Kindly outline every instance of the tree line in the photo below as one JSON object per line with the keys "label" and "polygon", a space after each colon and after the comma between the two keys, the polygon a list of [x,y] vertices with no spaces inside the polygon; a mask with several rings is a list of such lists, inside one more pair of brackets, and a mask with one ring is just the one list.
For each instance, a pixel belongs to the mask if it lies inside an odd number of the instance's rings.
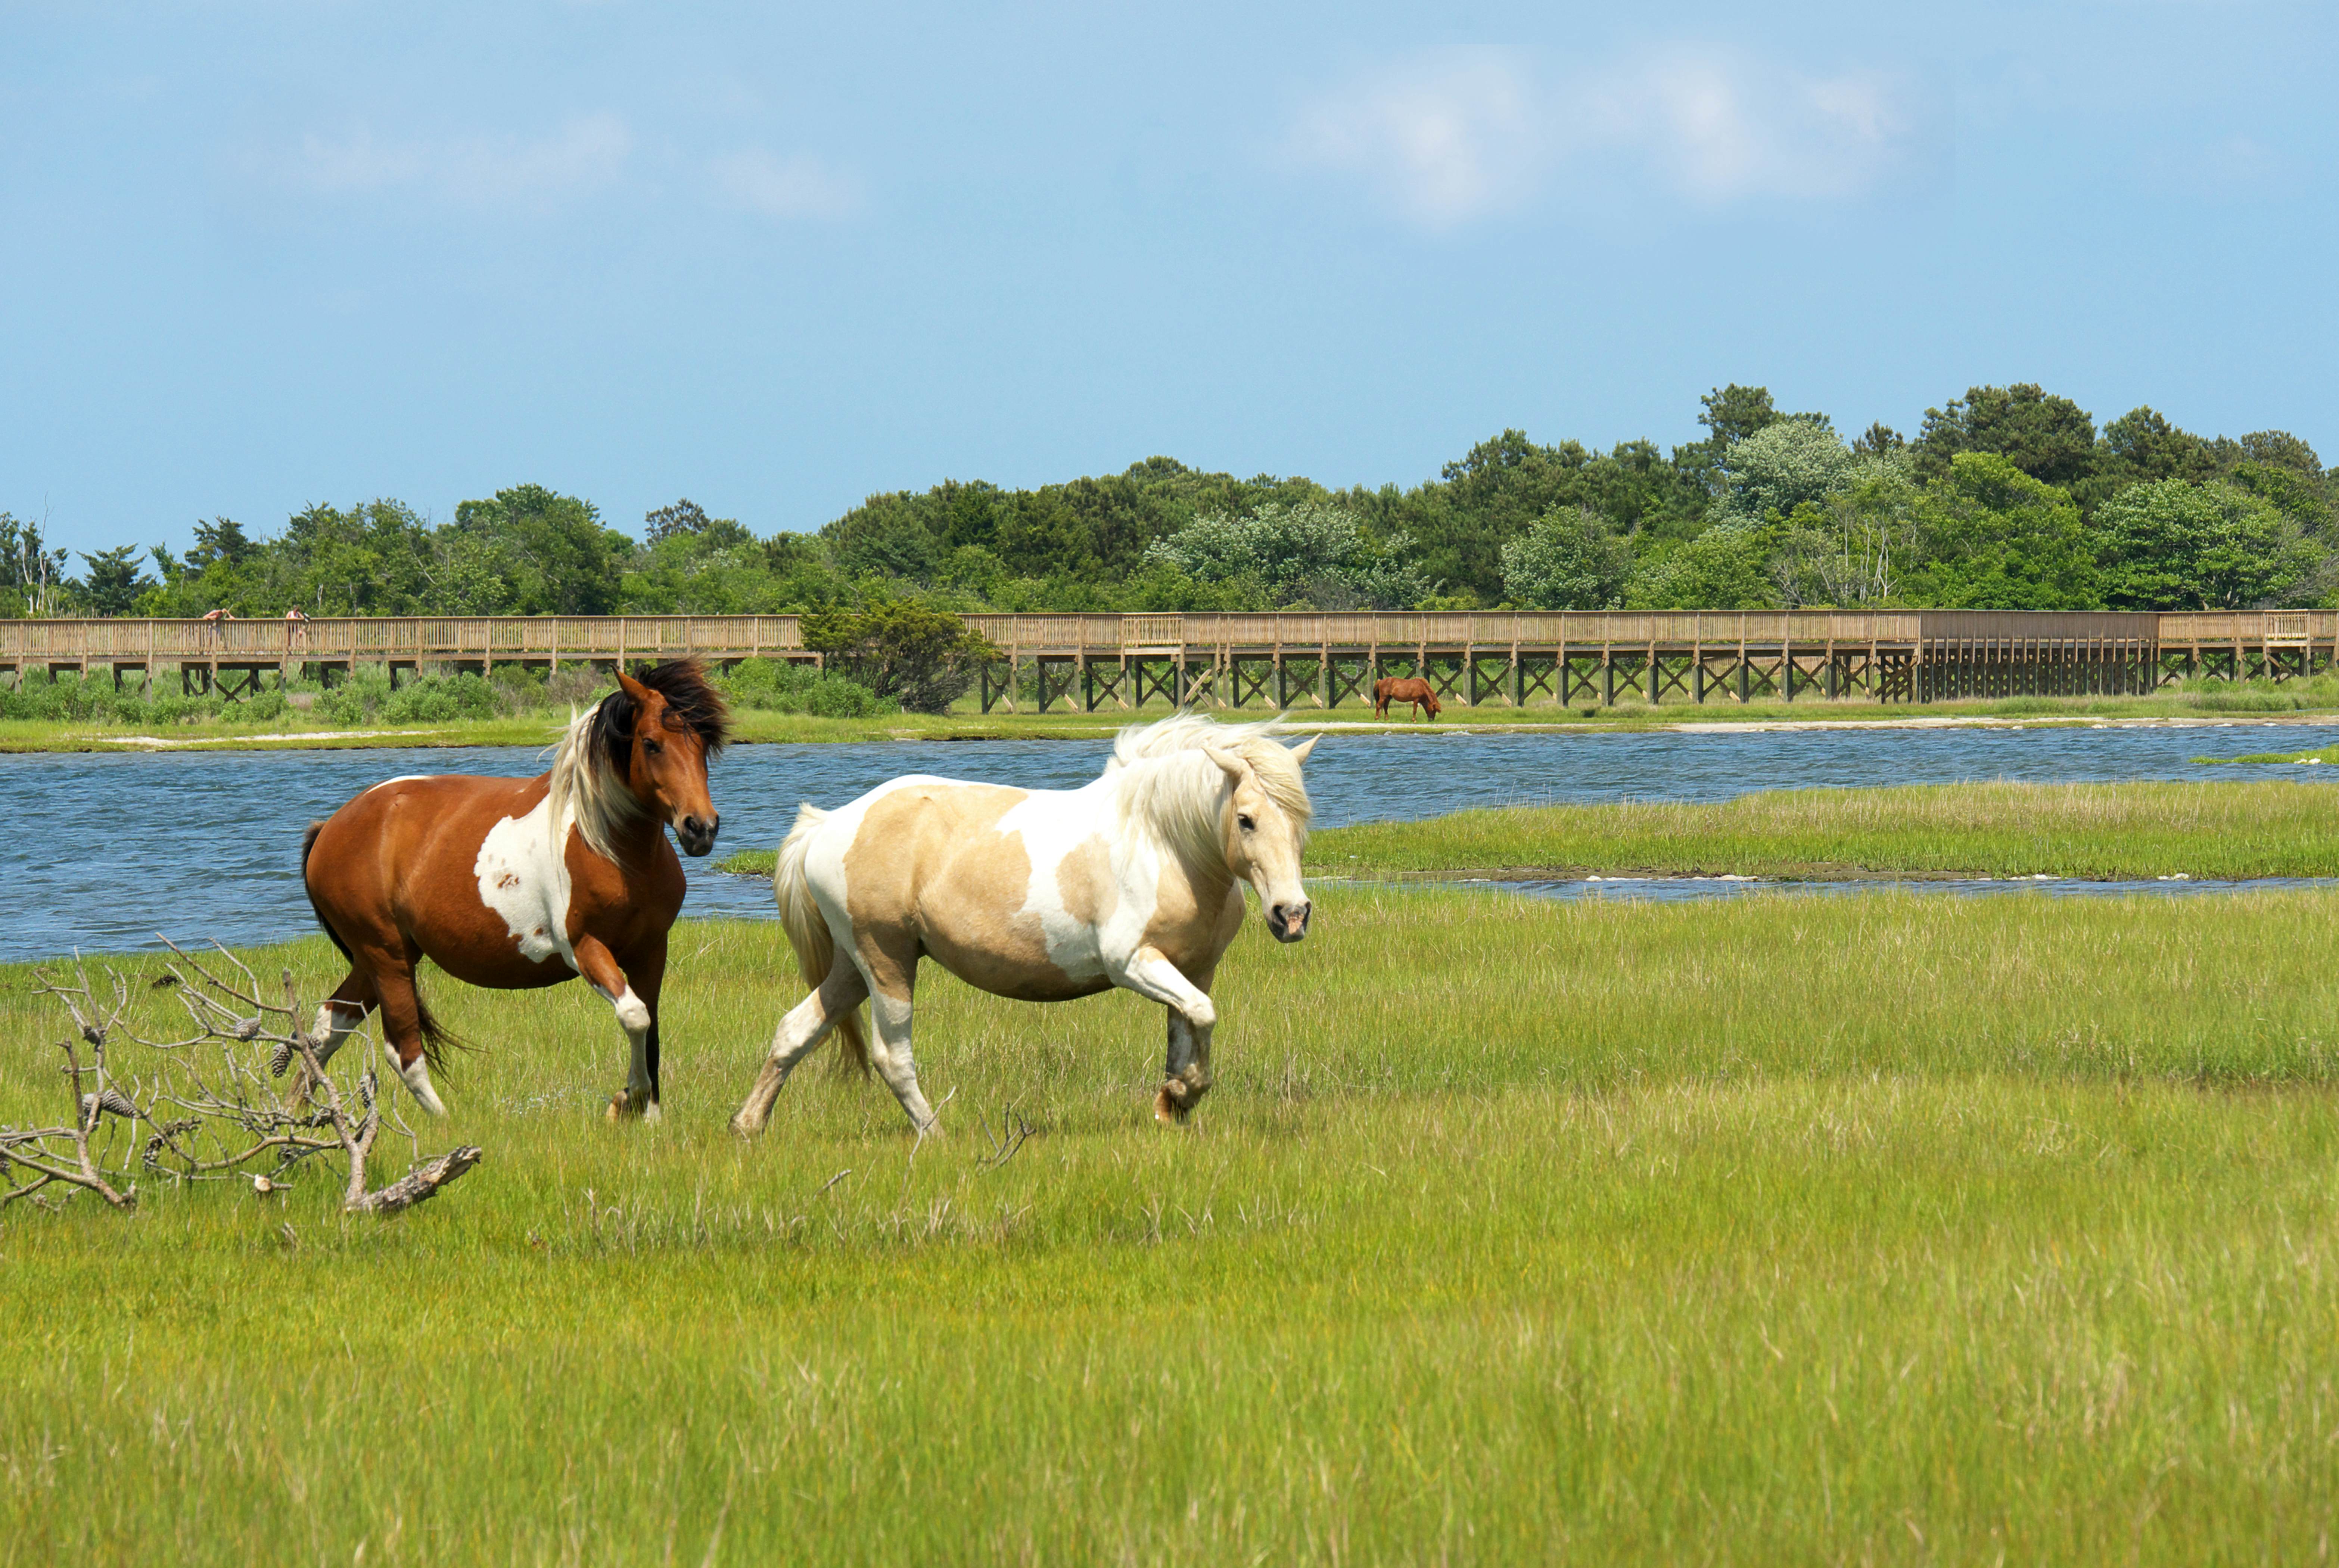
{"label": "tree line", "polygon": [[1877,423],[1848,440],[1826,413],[1781,411],[1765,388],[1729,384],[1700,399],[1703,439],[1666,449],[1639,439],[1598,451],[1571,439],[1546,446],[1513,429],[1488,439],[1418,486],[1333,489],[1308,478],[1206,473],[1159,456],[1114,474],[1017,490],[975,480],[873,496],[813,534],[757,534],[683,499],[646,514],[638,537],[608,526],[590,501],[528,484],[462,503],[441,523],[395,499],[309,507],[267,535],[221,516],[197,524],[193,549],[128,545],[68,557],[31,524],[0,512],[0,615],[372,615],[860,612],[894,601],[958,611],[1424,608],[1748,608],[1815,606],[2176,609],[2339,603],[2339,490],[2308,443],[2281,430],[2204,438],[2143,406],[2099,427],[2076,402],[2030,384],[1975,388],[1927,412],[1911,437]]}

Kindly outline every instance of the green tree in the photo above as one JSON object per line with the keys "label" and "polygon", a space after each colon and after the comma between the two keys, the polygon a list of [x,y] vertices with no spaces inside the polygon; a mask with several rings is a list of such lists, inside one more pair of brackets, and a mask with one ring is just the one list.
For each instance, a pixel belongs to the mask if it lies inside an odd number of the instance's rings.
{"label": "green tree", "polygon": [[42,618],[60,613],[68,550],[46,546],[39,526],[0,510],[0,590],[15,607],[11,613]]}
{"label": "green tree", "polygon": [[138,547],[126,545],[93,553],[80,552],[88,570],[80,593],[90,613],[109,618],[131,614],[142,595],[155,586],[136,559],[142,552]]}
{"label": "green tree", "polygon": [[466,556],[465,565],[489,558],[507,586],[505,602],[513,613],[591,615],[610,613],[617,603],[620,565],[632,555],[633,542],[600,523],[597,508],[589,502],[530,484],[498,491],[491,499],[459,503],[454,528],[457,536],[475,542],[484,556]]}
{"label": "green tree", "polygon": [[1770,571],[1771,548],[1762,530],[1741,522],[1718,523],[1695,537],[1642,558],[1627,586],[1624,607],[1635,609],[1758,609],[1776,606],[1779,597]]}
{"label": "green tree", "polygon": [[1916,524],[1922,562],[1903,579],[1908,603],[1947,608],[2048,610],[2101,607],[2101,588],[2086,526],[2068,493],[2031,477],[2006,458],[1985,452],[1960,452],[1952,458],[1949,470],[1926,487],[1916,507]]}
{"label": "green tree", "polygon": [[1606,518],[1588,507],[1559,508],[1538,519],[1525,533],[1503,546],[1504,587],[1508,598],[1523,606],[1544,609],[1609,610],[1620,604],[1633,568],[1632,548],[1611,533]]}
{"label": "green tree", "polygon": [[943,713],[972,685],[982,665],[1000,656],[997,650],[956,616],[909,600],[881,598],[860,609],[830,609],[807,613],[801,623],[804,645],[827,656],[827,667],[845,675],[880,697],[891,698],[911,712]]}
{"label": "green tree", "polygon": [[2315,552],[2270,501],[2224,480],[2204,484],[2171,479],[2132,486],[2105,504],[2097,515],[2106,600],[2115,608],[2156,610],[2249,607],[2282,602],[2285,594],[2308,576],[2315,563]]}
{"label": "green tree", "polygon": [[2091,416],[2068,399],[2048,394],[2038,384],[2019,383],[2006,387],[1976,386],[1943,409],[1927,409],[1920,436],[1912,444],[1919,477],[1929,480],[1945,477],[1956,454],[1969,451],[1999,454],[2032,477],[2050,485],[2069,487],[2093,472],[2097,462],[2096,434]]}
{"label": "green tree", "polygon": [[196,547],[184,554],[183,560],[186,569],[198,573],[221,561],[232,567],[241,567],[262,554],[262,544],[248,537],[239,522],[224,517],[217,517],[208,521],[199,520],[194,525]]}
{"label": "green tree", "polygon": [[1243,517],[1213,514],[1197,518],[1150,548],[1146,561],[1170,563],[1199,583],[1253,582],[1269,605],[1304,605],[1321,609],[1409,607],[1432,591],[1421,570],[1398,558],[1408,542],[1401,537],[1377,544],[1367,536],[1353,515],[1340,508],[1315,502],[1288,505],[1271,501]]}
{"label": "green tree", "polygon": [[1849,484],[1859,470],[1860,461],[1831,429],[1800,417],[1773,421],[1752,434],[1732,443],[1725,455],[1724,487],[1720,507],[1722,518],[1755,527],[1775,515],[1782,517]]}
{"label": "green tree", "polygon": [[1801,502],[1777,529],[1770,571],[1785,605],[1859,607],[1900,603],[1906,577],[1920,557],[1917,494],[1904,460],[1896,455],[1864,459],[1851,483],[1817,501]]}

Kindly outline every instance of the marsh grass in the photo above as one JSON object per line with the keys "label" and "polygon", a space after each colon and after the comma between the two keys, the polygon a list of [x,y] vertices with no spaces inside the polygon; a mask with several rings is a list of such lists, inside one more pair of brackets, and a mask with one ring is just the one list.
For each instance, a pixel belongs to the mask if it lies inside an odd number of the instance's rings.
{"label": "marsh grass", "polygon": [[[751,1148],[722,1130],[792,986],[773,926],[686,922],[666,1002],[667,1123],[613,1130],[599,1111],[621,1069],[606,1006],[581,991],[491,995],[436,978],[433,1001],[483,1048],[449,1073],[449,1139],[486,1144],[489,1162],[433,1207],[390,1224],[344,1221],[313,1178],[268,1206],[232,1188],[148,1191],[139,1215],[10,1212],[0,1228],[12,1327],[0,1349],[0,1562],[723,1562],[2200,1560],[2312,1555],[2328,1537],[2339,1484],[2339,1196],[2330,894],[2098,901],[1752,898],[1721,905],[1549,904],[1496,895],[1325,887],[1312,940],[1285,950],[1248,932],[1222,971],[1219,1087],[1189,1128],[1165,1132],[1147,1116],[1161,1047],[1159,1011],[1118,993],[1055,1009],[1002,1002],[936,977],[922,996],[920,1058],[952,1137],[916,1145],[879,1086],[808,1068]],[[0,1116],[14,1120],[58,1093],[33,1041],[54,1031],[14,969],[0,973]],[[1002,1166],[980,1129],[1012,1104],[1041,1130]],[[265,956],[327,984],[331,952],[312,941]]]}
{"label": "marsh grass", "polygon": [[[0,752],[75,751],[140,745],[156,736],[178,747],[227,749],[547,744],[555,735],[568,699],[589,702],[599,688],[587,671],[566,670],[549,683],[510,666],[498,666],[498,716],[450,717],[442,703],[390,706],[386,676],[375,669],[365,677],[384,696],[380,703],[295,710],[272,690],[257,702],[171,696],[148,708],[107,701],[97,715],[75,718],[0,717]],[[1855,696],[1693,705],[1677,699],[1652,706],[1635,694],[1621,693],[1616,705],[1447,706],[1442,727],[1632,730],[1668,728],[1682,724],[1849,722],[1905,723],[1914,718],[2015,719],[2029,723],[2180,719],[2211,715],[2245,718],[2339,712],[2339,676],[2327,673],[2304,681],[2232,683],[2214,679],[2180,683],[2146,697],[2038,696],[1884,704]],[[800,676],[736,681],[738,739],[749,742],[835,743],[891,739],[1093,738],[1108,735],[1123,724],[1164,716],[1173,710],[1158,702],[1133,712],[982,712],[972,698],[943,715],[864,712],[866,703],[812,704],[824,712],[779,711],[767,705],[784,685],[796,695],[780,699],[800,708],[805,681]],[[1327,711],[1301,705],[1289,710],[1294,724],[1371,725],[1369,703]],[[309,684],[312,702],[331,696]]]}
{"label": "marsh grass", "polygon": [[2178,875],[2220,879],[2339,875],[2339,797],[2316,783],[2286,781],[2082,784],[2001,782],[1876,789],[1771,791],[1715,804],[1645,803],[1503,808],[1326,830],[1311,837],[1307,858],[1315,874],[1515,871],[1727,874],[1800,878],[1951,875],[2124,879]]}

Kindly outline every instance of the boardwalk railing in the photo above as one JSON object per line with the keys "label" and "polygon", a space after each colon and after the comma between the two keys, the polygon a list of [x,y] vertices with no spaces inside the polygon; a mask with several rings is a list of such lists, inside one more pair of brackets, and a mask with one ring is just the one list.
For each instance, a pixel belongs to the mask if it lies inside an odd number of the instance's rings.
{"label": "boardwalk railing", "polygon": [[[1614,702],[1620,689],[1651,701],[1862,694],[1885,700],[2062,693],[2145,692],[2187,674],[2282,679],[2329,666],[2339,654],[2339,611],[2076,612],[1769,610],[1765,611],[972,615],[964,618],[1004,656],[982,684],[982,705],[1128,707],[1156,698],[1240,706],[1257,701],[1336,706],[1387,673],[1422,674],[1459,703]],[[336,674],[370,662],[400,671],[573,664],[610,666],[690,655],[724,664],[759,656],[812,662],[796,616],[355,617],[283,620],[0,620],[0,671],[138,672],[147,680],[175,667],[184,686],[256,688],[263,672]]]}

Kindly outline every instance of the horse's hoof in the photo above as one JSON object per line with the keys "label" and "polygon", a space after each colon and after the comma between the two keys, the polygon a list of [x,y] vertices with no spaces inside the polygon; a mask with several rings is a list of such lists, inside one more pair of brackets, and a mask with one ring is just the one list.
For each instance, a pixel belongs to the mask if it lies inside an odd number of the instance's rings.
{"label": "horse's hoof", "polygon": [[760,1136],[764,1129],[763,1124],[749,1119],[744,1111],[730,1118],[729,1129],[733,1135],[743,1140],[752,1140]]}
{"label": "horse's hoof", "polygon": [[1165,1084],[1157,1093],[1154,1109],[1157,1121],[1165,1126],[1183,1124],[1191,1110],[1186,1098],[1186,1086],[1180,1081],[1173,1080]]}
{"label": "horse's hoof", "polygon": [[653,1123],[660,1120],[662,1115],[657,1101],[645,1097],[637,1099],[627,1091],[620,1091],[612,1097],[607,1111],[607,1119],[613,1123],[627,1119],[637,1119]]}

